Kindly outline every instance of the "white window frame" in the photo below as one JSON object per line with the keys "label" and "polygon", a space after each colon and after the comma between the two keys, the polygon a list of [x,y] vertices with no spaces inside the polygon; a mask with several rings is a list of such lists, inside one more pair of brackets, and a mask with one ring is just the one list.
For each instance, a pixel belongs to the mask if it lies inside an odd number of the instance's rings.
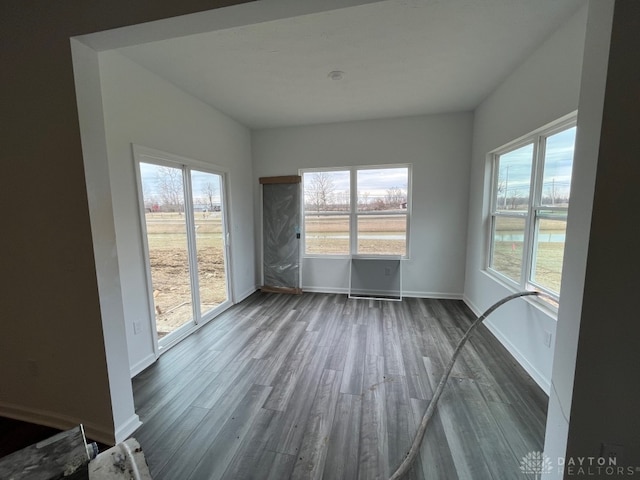
{"label": "white window frame", "polygon": [[[299,169],[299,175],[303,177],[305,173],[326,172],[350,172],[350,207],[348,211],[325,212],[321,215],[332,216],[349,216],[349,253],[340,254],[306,253],[306,238],[304,180],[302,185],[303,191],[301,196],[302,226],[302,255],[306,258],[350,258],[355,256],[362,257],[410,259],[410,236],[412,184],[412,164],[408,163],[400,164],[363,165],[344,167],[327,167]],[[405,255],[381,254],[357,254],[357,222],[359,216],[376,215],[398,215],[397,212],[382,211],[368,212],[359,212],[357,206],[357,177],[358,171],[365,170],[388,169],[392,168],[407,168],[407,207],[405,211],[406,217]]]}
{"label": "white window frame", "polygon": [[[147,301],[149,316],[147,320],[154,338],[154,351],[158,357],[196,330],[206,324],[234,304],[232,273],[232,254],[229,223],[230,211],[230,196],[227,190],[229,171],[223,167],[135,144],[131,144],[133,156],[138,200],[139,221],[145,266]],[[140,163],[144,163],[175,168],[182,172],[184,207],[187,246],[187,254],[192,302],[192,323],[188,322],[163,338],[158,338],[155,314],[155,302],[153,294],[151,268],[142,181],[140,170]],[[191,176],[193,170],[219,175],[221,182],[221,194],[223,198],[222,223],[222,236],[225,259],[226,289],[227,300],[203,314],[198,308],[200,301],[199,279],[197,269],[197,252],[193,214]]]}
{"label": "white window frame", "polygon": [[[487,156],[490,163],[491,179],[489,193],[489,203],[490,207],[487,234],[487,251],[485,269],[489,275],[517,290],[540,290],[559,302],[560,294],[531,280],[535,263],[537,230],[540,220],[544,218],[567,222],[568,207],[542,206],[543,192],[543,182],[546,139],[551,136],[560,132],[576,126],[577,120],[577,111],[559,119],[509,143],[491,152]],[[530,183],[529,198],[526,212],[498,211],[496,190],[499,182],[498,159],[503,155],[529,144],[533,144],[532,169]],[[520,218],[525,219],[525,224],[521,273],[520,280],[516,281],[492,267],[494,248],[493,236],[495,222],[498,217],[507,218]],[[563,215],[559,217],[546,214],[543,212],[552,212]],[[556,306],[552,306],[552,310],[557,310]]]}

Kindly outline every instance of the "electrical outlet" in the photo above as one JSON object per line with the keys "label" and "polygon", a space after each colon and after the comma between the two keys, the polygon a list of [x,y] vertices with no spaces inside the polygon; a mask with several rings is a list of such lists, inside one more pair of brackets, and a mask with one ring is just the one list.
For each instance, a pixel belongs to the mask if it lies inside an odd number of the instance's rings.
{"label": "electrical outlet", "polygon": [[601,446],[601,452],[600,456],[606,460],[604,461],[610,462],[610,464],[621,465],[623,461],[624,450],[623,446],[618,444],[602,443]]}
{"label": "electrical outlet", "polygon": [[139,321],[135,321],[134,320],[133,325],[134,334],[136,334],[140,333],[141,329],[141,324]]}
{"label": "electrical outlet", "polygon": [[544,331],[544,345],[549,348],[551,348],[552,344],[552,333],[548,331]]}

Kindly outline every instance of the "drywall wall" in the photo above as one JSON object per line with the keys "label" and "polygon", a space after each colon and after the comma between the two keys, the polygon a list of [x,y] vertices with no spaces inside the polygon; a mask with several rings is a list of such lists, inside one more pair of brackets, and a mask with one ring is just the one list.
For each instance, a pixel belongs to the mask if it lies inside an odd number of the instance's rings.
{"label": "drywall wall", "polygon": [[[131,370],[134,375],[155,360],[152,324],[156,319],[149,307],[146,279],[146,268],[143,257],[141,228],[132,144],[141,145],[214,165],[228,171],[229,217],[231,244],[230,268],[236,302],[255,290],[253,198],[246,193],[252,191],[252,173],[250,135],[248,129],[143,68],[115,51],[107,51],[99,54],[103,105],[117,245],[119,268]],[[134,334],[133,322],[140,322],[143,328]]]}
{"label": "drywall wall", "polygon": [[[544,43],[499,86],[475,111],[471,175],[465,293],[465,300],[473,310],[479,313],[512,291],[485,273],[489,206],[490,167],[487,157],[487,153],[515,139],[576,110],[578,102],[587,13],[586,5]],[[545,332],[550,332],[555,340],[556,319],[525,301],[511,303],[494,313],[486,324],[543,388],[549,393],[553,358],[553,351],[544,344]]]}
{"label": "drywall wall", "polygon": [[[460,298],[463,290],[469,177],[469,161],[473,116],[469,113],[439,115],[258,130],[252,134],[256,212],[260,212],[258,177],[294,174],[305,168],[409,163],[413,165],[413,208],[410,226],[410,259],[403,263],[403,291],[405,295]],[[349,264],[347,259],[307,258],[302,262],[302,286],[306,291],[348,292]]]}
{"label": "drywall wall", "polygon": [[123,309],[121,298],[122,294],[120,282],[113,280],[119,278],[119,268],[116,255],[116,235],[110,198],[111,190],[106,153],[106,143],[102,109],[102,103],[98,59],[92,50],[79,42],[71,40],[74,63],[74,75],[77,87],[78,113],[81,126],[83,156],[93,243],[101,311],[103,316],[109,320],[102,325],[109,378],[109,390],[123,400],[112,404],[116,441],[127,437],[140,425],[140,421],[134,410],[131,382],[120,373],[129,370],[129,359],[127,347]]}
{"label": "drywall wall", "polygon": [[[638,268],[640,261],[636,221],[640,207],[638,151],[640,152],[638,94],[640,90],[640,64],[637,59],[640,48],[640,3],[631,1],[616,1],[611,32],[595,185],[582,305],[570,418],[567,458],[594,457],[601,455],[601,444],[620,445],[618,466],[628,467],[614,475],[599,473],[598,478],[627,478],[640,473],[640,416],[637,409],[640,404],[639,348],[638,293],[640,286]],[[609,16],[606,6],[598,6],[600,21],[594,18],[593,27],[607,31]],[[604,68],[604,64],[593,62],[592,66]]]}
{"label": "drywall wall", "polygon": [[189,13],[235,2],[216,0],[187,0],[182,2],[141,0],[135,3],[123,0],[100,3],[72,0],[64,3],[35,0],[30,2],[8,1],[0,3],[0,37],[3,71],[0,93],[3,116],[2,129],[3,147],[0,154],[4,170],[0,176],[2,203],[7,213],[1,238],[2,269],[5,280],[2,291],[2,334],[0,340],[0,414],[62,428],[84,423],[90,437],[109,444],[124,432],[121,416],[113,411],[127,410],[132,401],[131,392],[111,391],[111,378],[117,382],[128,381],[128,370],[123,363],[111,362],[107,355],[111,341],[123,346],[122,326],[118,326],[117,308],[102,312],[94,252],[78,116],[70,40],[72,36]]}
{"label": "drywall wall", "polygon": [[[549,399],[544,451],[553,463],[553,467],[545,478],[562,479],[562,472],[557,459],[564,457],[566,451],[578,344],[589,239],[602,118],[613,10],[613,1],[592,1],[589,5],[580,93],[577,136],[573,171],[572,198],[568,220],[562,284],[562,300],[558,313],[551,391]],[[592,394],[587,393],[580,401],[588,401]],[[599,297],[598,302],[604,301],[605,297]]]}

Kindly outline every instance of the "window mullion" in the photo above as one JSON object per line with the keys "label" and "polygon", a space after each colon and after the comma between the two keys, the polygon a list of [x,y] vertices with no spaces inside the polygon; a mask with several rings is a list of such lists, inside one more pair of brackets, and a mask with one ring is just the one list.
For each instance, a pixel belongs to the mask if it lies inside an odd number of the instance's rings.
{"label": "window mullion", "polygon": [[492,168],[491,186],[490,184],[491,191],[490,210],[492,214],[495,214],[497,211],[498,196],[499,168],[497,167],[499,158],[497,154],[493,154],[491,157],[491,170]]}
{"label": "window mullion", "polygon": [[186,165],[182,167],[185,216],[187,227],[187,234],[188,256],[189,272],[191,283],[192,306],[194,323],[197,324],[200,322],[200,293],[198,273],[197,252],[195,233],[195,224],[193,204],[192,186],[190,168]]}
{"label": "window mullion", "polygon": [[350,168],[350,217],[349,221],[350,237],[350,254],[353,255],[357,254],[357,170],[356,168]]}
{"label": "window mullion", "polygon": [[[490,180],[491,196],[489,200],[489,236],[487,264],[492,273],[518,283],[517,261],[505,247],[505,242],[511,242],[509,235],[519,229],[524,229],[520,275],[519,280],[521,287],[533,286],[559,297],[559,275],[562,269],[562,260],[567,218],[571,170],[575,137],[575,114],[553,125],[544,127],[488,154],[487,158],[492,167]],[[521,171],[515,172],[519,165],[525,165],[524,153],[530,161],[529,196],[527,203],[513,201],[508,207],[506,201],[512,189],[511,172],[515,173],[523,188],[527,177]],[[521,214],[513,214],[518,204]],[[504,198],[504,209],[500,198],[502,194]],[[511,198],[518,197],[516,192]]]}
{"label": "window mullion", "polygon": [[539,134],[534,142],[533,161],[532,175],[530,189],[530,195],[528,209],[528,217],[525,229],[525,234],[523,264],[521,284],[524,289],[530,283],[532,276],[532,271],[535,260],[537,219],[537,211],[535,207],[539,205],[541,200],[542,168],[545,148],[544,147],[544,138]]}

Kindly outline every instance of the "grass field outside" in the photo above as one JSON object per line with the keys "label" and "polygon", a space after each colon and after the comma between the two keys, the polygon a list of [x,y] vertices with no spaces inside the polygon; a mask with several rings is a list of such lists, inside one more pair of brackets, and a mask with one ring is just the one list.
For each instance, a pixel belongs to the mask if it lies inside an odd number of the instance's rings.
{"label": "grass field outside", "polygon": [[[556,220],[540,219],[534,250],[535,261],[532,267],[532,281],[554,292],[560,292],[561,279],[566,229],[566,222]],[[498,217],[494,237],[494,248],[491,267],[517,282],[520,282],[524,242],[524,233],[525,219],[505,217]]]}
{"label": "grass field outside", "polygon": [[[358,237],[357,254],[366,254],[406,255],[406,213],[397,215],[359,215],[357,221]],[[320,215],[306,214],[305,219],[305,254],[325,254],[350,255],[350,232],[348,215]]]}
{"label": "grass field outside", "polygon": [[[165,213],[155,212],[146,214],[146,221],[158,335],[163,336],[193,318],[187,250],[186,223],[183,215],[176,213]],[[196,212],[195,216],[198,269],[202,313],[222,303],[226,298],[226,281],[222,235],[222,218],[219,212]],[[358,217],[358,254],[383,254],[406,255],[406,215],[362,215]],[[532,280],[551,290],[559,292],[564,248],[565,221],[542,219],[539,226]],[[305,245],[307,254],[326,254],[349,255],[349,215],[318,215],[308,214],[305,218]],[[519,282],[523,256],[524,220],[500,217],[495,233],[495,237],[492,268]]]}
{"label": "grass field outside", "polygon": [[[193,309],[187,252],[186,226],[184,216],[177,213],[165,213],[155,212],[146,214],[147,239],[148,243],[157,331],[160,338],[193,319]],[[221,214],[217,212],[202,213],[198,211],[195,215],[197,257],[200,300],[200,313],[204,313],[226,300],[226,281],[223,251]]]}

